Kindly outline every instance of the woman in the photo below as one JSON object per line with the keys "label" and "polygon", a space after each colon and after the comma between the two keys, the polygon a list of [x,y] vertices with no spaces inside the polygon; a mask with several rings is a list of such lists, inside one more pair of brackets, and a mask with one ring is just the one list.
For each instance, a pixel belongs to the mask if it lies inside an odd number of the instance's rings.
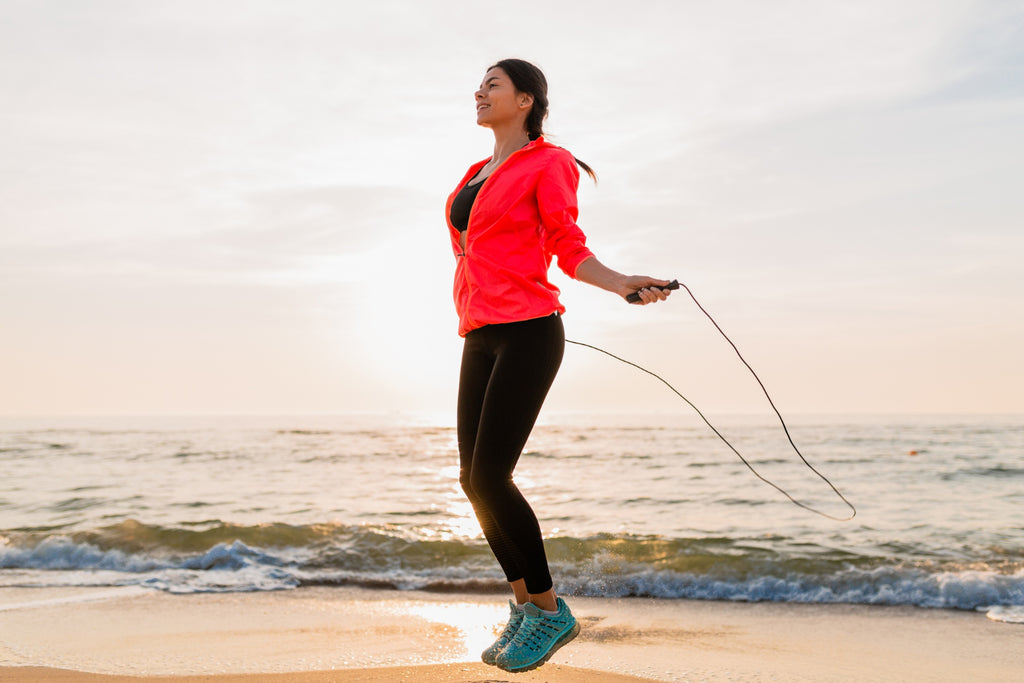
{"label": "woman", "polygon": [[546,79],[538,68],[523,60],[505,59],[488,69],[476,94],[477,124],[491,129],[496,140],[492,157],[472,165],[446,203],[446,212],[453,249],[457,258],[454,295],[460,321],[459,334],[465,337],[458,396],[458,436],[460,456],[460,482],[475,511],[486,538],[511,586],[510,620],[497,640],[481,654],[483,661],[509,671],[525,671],[542,665],[557,649],[576,636],[580,628],[565,602],[554,593],[537,517],[512,480],[512,473],[560,364],[565,344],[558,289],[546,279],[552,256],[570,277],[623,296],[638,292],[641,305],[666,299],[669,281],[643,276],[625,276],[602,265],[585,245],[585,236],[576,224],[579,165],[593,178],[593,171],[567,151],[544,140],[542,126],[548,108]]}

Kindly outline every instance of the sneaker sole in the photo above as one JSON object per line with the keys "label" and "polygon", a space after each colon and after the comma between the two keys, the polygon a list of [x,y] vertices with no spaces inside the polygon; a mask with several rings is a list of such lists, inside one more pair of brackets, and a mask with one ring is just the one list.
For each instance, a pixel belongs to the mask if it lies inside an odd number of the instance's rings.
{"label": "sneaker sole", "polygon": [[498,667],[511,673],[517,673],[529,671],[538,668],[547,662],[553,654],[566,644],[573,640],[580,633],[580,626],[577,620],[573,625],[570,630],[563,634],[541,658],[534,662],[521,667],[514,668]]}

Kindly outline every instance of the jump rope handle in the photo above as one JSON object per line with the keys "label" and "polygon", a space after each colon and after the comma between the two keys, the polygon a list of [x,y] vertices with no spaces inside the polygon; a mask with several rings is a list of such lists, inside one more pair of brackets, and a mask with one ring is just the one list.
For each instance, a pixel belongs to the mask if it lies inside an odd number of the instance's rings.
{"label": "jump rope handle", "polygon": [[[680,286],[678,280],[674,280],[667,285],[657,288],[664,290],[677,290]],[[635,303],[641,300],[638,292],[634,292],[626,296],[626,301],[629,303]]]}

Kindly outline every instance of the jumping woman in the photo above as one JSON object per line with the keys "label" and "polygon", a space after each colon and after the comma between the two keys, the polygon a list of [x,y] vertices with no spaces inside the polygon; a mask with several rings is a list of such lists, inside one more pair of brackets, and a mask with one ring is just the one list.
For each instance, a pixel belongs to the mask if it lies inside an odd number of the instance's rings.
{"label": "jumping woman", "polygon": [[447,201],[446,212],[456,263],[454,294],[464,344],[457,407],[460,481],[513,593],[509,621],[496,641],[482,653],[482,661],[512,672],[534,669],[579,633],[579,626],[565,602],[555,594],[537,517],[513,481],[513,472],[562,360],[565,342],[558,289],[548,281],[547,273],[553,256],[566,275],[624,297],[637,292],[640,306],[666,299],[669,281],[643,276],[626,276],[601,264],[586,246],[586,237],[576,224],[579,166],[594,179],[593,171],[567,151],[544,140],[542,126],[548,111],[547,82],[539,68],[522,60],[506,58],[488,69],[475,96],[478,124],[491,129],[495,137],[494,155],[471,166]]}

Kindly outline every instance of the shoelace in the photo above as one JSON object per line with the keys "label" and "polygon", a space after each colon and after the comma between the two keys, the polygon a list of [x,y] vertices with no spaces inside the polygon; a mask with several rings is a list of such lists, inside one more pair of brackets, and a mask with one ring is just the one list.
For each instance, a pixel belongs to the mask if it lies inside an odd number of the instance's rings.
{"label": "shoelace", "polygon": [[513,639],[514,633],[518,632],[520,626],[525,618],[525,615],[521,613],[517,613],[516,615],[511,617],[499,637],[499,642],[504,641],[505,643],[509,642]]}
{"label": "shoelace", "polygon": [[526,645],[533,649],[555,636],[560,629],[558,625],[551,619],[542,617],[537,619],[526,619],[523,625],[516,634],[512,642],[518,646]]}

